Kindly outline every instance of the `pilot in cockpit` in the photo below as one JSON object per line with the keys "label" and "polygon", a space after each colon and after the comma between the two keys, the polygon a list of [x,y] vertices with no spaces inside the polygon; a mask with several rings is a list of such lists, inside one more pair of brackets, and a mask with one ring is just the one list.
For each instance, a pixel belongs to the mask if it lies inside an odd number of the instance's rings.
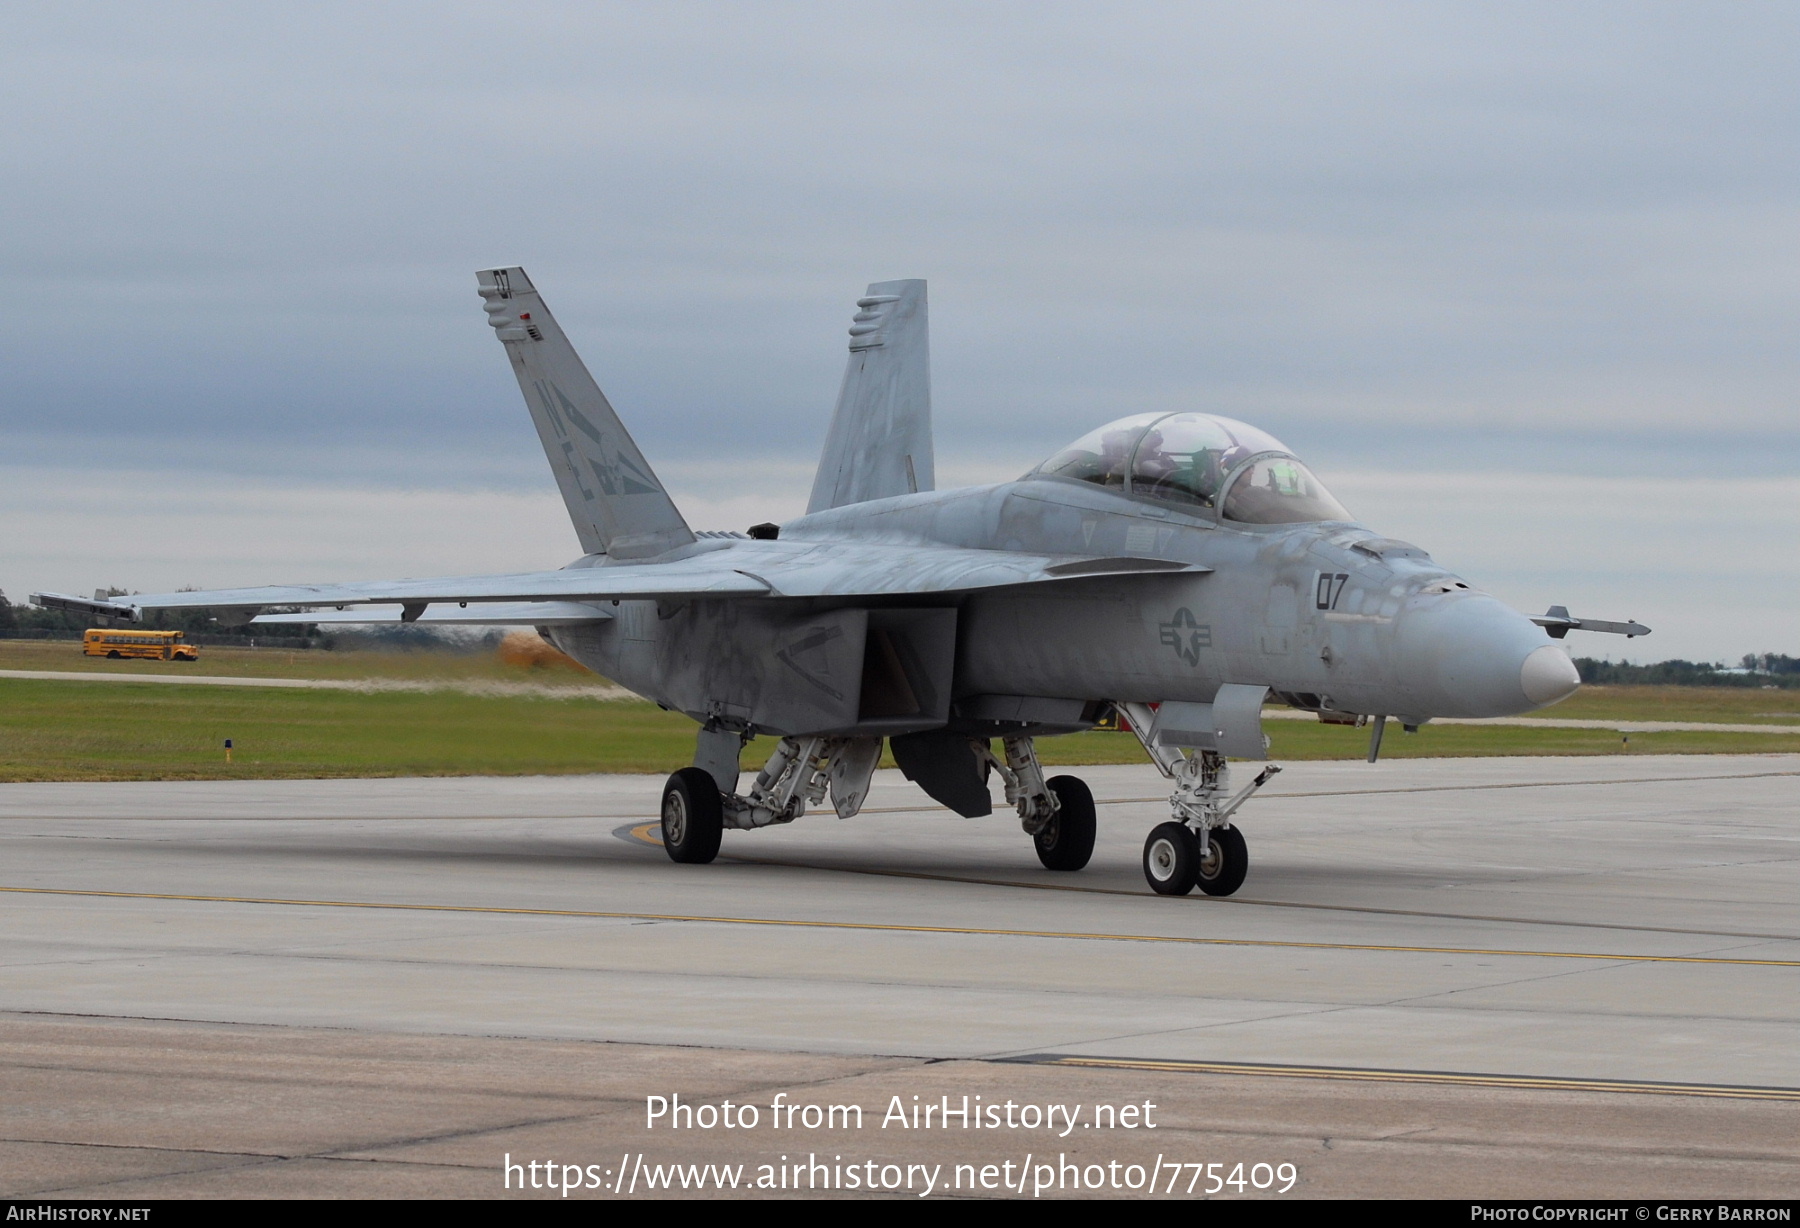
{"label": "pilot in cockpit", "polygon": [[1163,500],[1212,508],[1228,472],[1245,451],[1212,420],[1182,415],[1165,419],[1151,426],[1142,437],[1133,467],[1132,492]]}
{"label": "pilot in cockpit", "polygon": [[1239,524],[1279,524],[1351,519],[1349,515],[1283,445],[1260,430],[1237,421],[1199,413],[1151,413],[1122,419],[1097,429],[1046,461],[1033,474],[1090,482],[1135,496],[1208,509],[1216,509],[1226,482],[1238,475],[1219,515]]}
{"label": "pilot in cockpit", "polygon": [[1154,419],[1154,415],[1145,415],[1114,423],[1091,433],[1047,462],[1039,471],[1096,484],[1110,489],[1123,490],[1134,452],[1146,420]]}

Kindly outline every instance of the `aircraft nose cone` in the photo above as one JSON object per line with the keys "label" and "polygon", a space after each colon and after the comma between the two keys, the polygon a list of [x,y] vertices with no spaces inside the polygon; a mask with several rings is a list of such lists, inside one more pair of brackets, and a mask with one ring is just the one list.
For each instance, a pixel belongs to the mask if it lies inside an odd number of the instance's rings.
{"label": "aircraft nose cone", "polygon": [[1580,682],[1567,656],[1528,619],[1486,594],[1472,594],[1430,601],[1409,612],[1398,629],[1395,664],[1405,696],[1395,695],[1393,711],[1406,711],[1418,716],[1484,717],[1511,715],[1538,708],[1570,694]]}
{"label": "aircraft nose cone", "polygon": [[1525,695],[1538,707],[1552,704],[1572,694],[1580,685],[1580,677],[1568,656],[1556,645],[1543,645],[1529,654],[1521,667],[1520,682]]}

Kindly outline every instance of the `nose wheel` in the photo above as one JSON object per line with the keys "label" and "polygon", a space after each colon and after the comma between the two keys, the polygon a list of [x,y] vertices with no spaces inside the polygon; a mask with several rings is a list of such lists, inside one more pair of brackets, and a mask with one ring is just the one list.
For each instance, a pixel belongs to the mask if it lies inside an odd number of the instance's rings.
{"label": "nose wheel", "polygon": [[1176,784],[1169,801],[1174,818],[1152,829],[1144,845],[1143,866],[1147,882],[1157,894],[1186,895],[1196,886],[1210,896],[1229,896],[1239,890],[1248,872],[1248,852],[1243,836],[1229,821],[1239,808],[1282,769],[1277,764],[1266,764],[1250,783],[1235,794],[1229,793],[1226,759],[1222,751],[1194,745],[1185,751],[1155,735],[1159,713],[1147,704],[1133,701],[1114,704],[1159,770]]}
{"label": "nose wheel", "polygon": [[1197,838],[1185,825],[1171,821],[1153,828],[1146,840],[1143,852],[1143,867],[1146,880],[1156,893],[1166,895],[1186,895],[1192,891],[1197,881],[1200,857]]}
{"label": "nose wheel", "polygon": [[1207,895],[1228,896],[1236,892],[1246,877],[1248,866],[1247,845],[1240,831],[1232,825],[1209,830],[1206,849],[1202,851],[1198,835],[1183,823],[1168,821],[1153,828],[1146,840],[1143,853],[1143,868],[1146,880],[1155,893],[1166,895],[1187,895],[1197,886]]}
{"label": "nose wheel", "polygon": [[1225,826],[1210,830],[1207,850],[1198,856],[1197,884],[1203,893],[1214,896],[1229,896],[1237,891],[1245,879],[1248,868],[1247,845],[1240,831],[1234,826]]}

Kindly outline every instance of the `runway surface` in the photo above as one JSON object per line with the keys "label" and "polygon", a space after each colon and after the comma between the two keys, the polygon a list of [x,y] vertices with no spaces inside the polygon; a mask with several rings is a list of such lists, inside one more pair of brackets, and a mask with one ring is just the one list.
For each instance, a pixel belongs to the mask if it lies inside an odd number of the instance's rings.
{"label": "runway surface", "polygon": [[[165,1081],[156,1054],[209,1053],[223,1099],[318,1095],[303,1068],[350,1044],[360,1071],[387,1061],[449,1097],[421,1068],[534,1071],[517,1093],[560,1122],[579,1122],[593,1164],[645,1133],[626,1109],[545,1107],[592,1090],[553,1077],[559,1063],[642,1096],[663,1088],[803,1086],[807,1070],[932,1097],[978,1083],[1094,1098],[1098,1087],[1187,1108],[1163,1128],[1243,1152],[1309,1148],[1299,1192],[1489,1192],[1467,1147],[1537,1147],[1539,1177],[1699,1196],[1792,1194],[1800,1179],[1800,755],[1296,763],[1246,809],[1250,878],[1233,900],[1151,896],[1138,869],[1143,834],[1167,813],[1162,782],[1149,767],[1079,768],[1103,804],[1094,865],[1075,876],[1042,871],[1011,813],[962,821],[883,773],[865,815],[727,836],[716,865],[676,867],[649,838],[660,779],[589,777],[0,785],[0,1012],[7,1068],[4,1192],[252,1192],[242,1174],[277,1165],[310,1193],[376,1179],[495,1190],[491,1137],[444,1170],[295,1159],[372,1144],[345,1121],[304,1145],[276,1140],[200,1168],[125,1159],[127,1150],[226,1128]],[[1383,1145],[1358,1168],[1324,1155],[1329,1132],[1390,1140],[1396,1103],[1410,1150]],[[116,1116],[106,1105],[168,1095],[166,1112]],[[373,1074],[350,1101],[387,1104]],[[237,1154],[213,1144],[168,1154]],[[1058,1139],[1020,1136],[1020,1153]]]}

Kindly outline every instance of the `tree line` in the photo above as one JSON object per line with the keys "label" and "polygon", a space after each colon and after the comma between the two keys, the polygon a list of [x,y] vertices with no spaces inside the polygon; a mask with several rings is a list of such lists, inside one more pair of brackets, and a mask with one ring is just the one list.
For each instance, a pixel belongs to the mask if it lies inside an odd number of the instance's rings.
{"label": "tree line", "polygon": [[[273,647],[283,649],[372,649],[388,651],[487,651],[499,643],[503,633],[493,629],[391,625],[335,627],[324,633],[316,624],[233,625],[215,620],[206,610],[153,611],[144,622],[127,624],[134,628],[184,631],[186,641],[200,645]],[[111,620],[71,611],[41,608],[25,603],[13,604],[0,590],[0,639],[37,639],[80,640],[90,627],[112,625]],[[130,595],[126,589],[108,588],[102,595],[109,598]]]}
{"label": "tree line", "polygon": [[1800,688],[1800,658],[1781,654],[1746,654],[1738,666],[1674,659],[1655,663],[1633,664],[1575,657],[1574,663],[1583,682],[1618,685],[1661,685],[1759,688],[1763,687]]}
{"label": "tree line", "polygon": [[[143,622],[129,625],[143,629],[183,631],[189,641],[197,643],[246,644],[252,639],[261,642],[279,641],[282,647],[295,648],[321,646],[316,625],[280,624],[253,627],[246,625],[231,626],[212,619],[205,610],[155,611]],[[28,603],[13,604],[0,589],[0,638],[49,639],[80,639],[87,629],[110,622],[84,613],[55,609],[44,609]],[[109,588],[103,594],[108,597],[127,596],[127,589]]]}

